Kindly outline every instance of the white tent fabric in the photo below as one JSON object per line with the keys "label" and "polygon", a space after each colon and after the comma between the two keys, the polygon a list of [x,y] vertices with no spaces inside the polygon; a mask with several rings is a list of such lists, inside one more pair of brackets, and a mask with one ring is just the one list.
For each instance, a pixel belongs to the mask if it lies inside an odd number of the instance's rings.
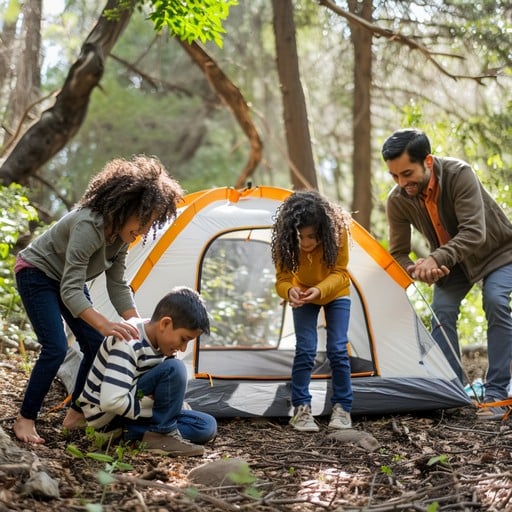
{"label": "white tent fabric", "polygon": [[[129,251],[126,275],[134,290],[136,302],[141,315],[149,317],[159,299],[174,286],[187,285],[199,290],[207,303],[211,319],[212,334],[190,343],[188,351],[183,355],[190,377],[186,399],[191,406],[219,417],[242,416],[278,416],[290,414],[290,374],[295,342],[289,306],[281,304],[274,290],[274,275],[269,244],[275,209],[292,191],[273,187],[258,187],[239,191],[229,188],[210,189],[186,196],[175,222],[159,232],[157,238],[144,244],[137,242]],[[352,304],[349,331],[354,396],[353,413],[386,413],[456,407],[471,403],[450,365],[416,314],[405,291],[412,281],[387,252],[358,224],[354,223],[349,268],[352,280],[351,293]],[[319,319],[319,351],[311,384],[313,414],[317,415],[330,413],[330,370],[325,354],[324,327]],[[112,318],[117,317],[107,298],[104,281],[102,276],[89,285],[94,306]]]}

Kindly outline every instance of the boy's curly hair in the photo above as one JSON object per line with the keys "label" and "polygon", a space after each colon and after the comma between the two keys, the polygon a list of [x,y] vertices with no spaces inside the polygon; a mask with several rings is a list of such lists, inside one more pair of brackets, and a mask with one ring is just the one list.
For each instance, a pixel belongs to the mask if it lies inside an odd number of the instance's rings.
{"label": "boy's curly hair", "polygon": [[330,269],[334,266],[337,258],[344,231],[345,229],[350,237],[351,215],[340,207],[328,200],[315,190],[296,191],[286,199],[276,211],[271,243],[272,258],[275,265],[280,269],[294,272],[298,270],[300,251],[299,230],[305,227],[314,227],[318,240],[322,242],[323,251],[323,260]]}
{"label": "boy's curly hair", "polygon": [[158,158],[144,155],[135,155],[129,160],[118,158],[114,159],[107,163],[101,171],[91,179],[84,194],[77,204],[77,208],[89,208],[93,211],[103,216],[107,231],[114,235],[118,233],[122,227],[131,216],[137,216],[142,226],[148,224],[153,216],[157,215],[150,228],[155,238],[157,230],[170,220],[174,219],[177,213],[177,203],[183,198],[183,191],[179,183],[172,178]]}

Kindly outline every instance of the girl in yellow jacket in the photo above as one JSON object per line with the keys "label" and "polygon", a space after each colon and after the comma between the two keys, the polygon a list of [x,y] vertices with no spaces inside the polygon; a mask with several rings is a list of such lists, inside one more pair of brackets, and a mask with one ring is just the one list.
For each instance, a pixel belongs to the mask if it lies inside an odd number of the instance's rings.
{"label": "girl in yellow jacket", "polygon": [[327,332],[327,356],[330,362],[332,378],[332,410],[329,428],[338,429],[351,428],[352,393],[350,364],[347,346],[348,340],[347,336],[350,313],[350,299],[349,295],[350,281],[348,270],[350,229],[351,215],[315,191],[296,191],[282,204],[277,212],[272,238],[272,256],[276,269],[276,289],[279,296],[290,303],[292,308],[296,340],[296,349],[292,369],[292,403],[295,412],[289,423],[298,431],[318,432],[319,428],[312,415],[309,387],[313,366],[317,351],[317,325],[320,308],[324,308]]}

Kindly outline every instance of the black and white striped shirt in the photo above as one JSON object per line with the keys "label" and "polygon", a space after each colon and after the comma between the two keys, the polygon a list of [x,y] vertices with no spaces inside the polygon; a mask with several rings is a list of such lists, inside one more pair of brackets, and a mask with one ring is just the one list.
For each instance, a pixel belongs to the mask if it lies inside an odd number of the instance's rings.
{"label": "black and white striped shirt", "polygon": [[106,337],[99,349],[89,373],[82,393],[79,400],[88,425],[97,429],[106,426],[118,415],[133,419],[140,417],[151,417],[153,401],[150,397],[137,397],[136,392],[138,377],[163,361],[166,357],[148,341],[144,328],[145,320],[137,318],[131,322],[139,329],[139,339],[129,341],[117,340],[112,337]]}

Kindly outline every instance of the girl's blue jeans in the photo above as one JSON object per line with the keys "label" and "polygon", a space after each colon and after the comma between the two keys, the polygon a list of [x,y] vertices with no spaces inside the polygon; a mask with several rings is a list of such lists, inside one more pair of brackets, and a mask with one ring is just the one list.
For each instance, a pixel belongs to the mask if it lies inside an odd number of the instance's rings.
{"label": "girl's blue jeans", "polygon": [[[512,320],[510,303],[512,291],[512,263],[499,268],[485,276],[482,287],[483,305],[487,322],[487,337],[488,367],[485,386],[486,398],[499,400],[507,398],[507,390],[511,376],[512,350]],[[435,315],[432,322],[432,335],[440,346],[460,380],[464,383],[463,373],[461,368],[459,342],[457,330],[457,322],[459,315],[461,302],[473,286],[466,278],[460,266],[455,266],[442,286],[434,286],[432,309]]]}
{"label": "girl's blue jeans", "polygon": [[169,358],[152,368],[140,376],[137,383],[137,392],[141,391],[146,396],[151,396],[154,400],[152,417],[134,420],[118,417],[111,423],[110,428],[120,425],[125,429],[123,435],[126,440],[140,440],[146,431],[162,433],[168,433],[173,431],[177,428],[184,438],[194,443],[203,444],[214,438],[217,432],[217,423],[213,416],[199,411],[181,410],[185,394],[187,381],[187,371],[183,362],[179,359]]}
{"label": "girl's blue jeans", "polygon": [[332,404],[341,404],[344,410],[350,412],[352,408],[352,402],[351,369],[347,346],[348,340],[348,329],[350,314],[350,298],[339,298],[323,306],[309,303],[297,308],[293,308],[293,315],[296,340],[296,347],[292,370],[291,398],[293,406],[311,404],[312,397],[309,391],[311,376],[317,351],[318,339],[317,328],[320,309],[324,307],[327,335],[326,345],[327,355],[331,369],[332,394],[331,399]]}
{"label": "girl's blue jeans", "polygon": [[[35,420],[59,368],[63,362],[68,349],[68,341],[64,326],[63,318],[75,336],[83,355],[72,395],[72,407],[79,410],[75,403],[84,386],[86,377],[103,338],[101,334],[82,319],[74,317],[61,300],[59,282],[46,276],[44,272],[36,268],[25,268],[16,273],[17,287],[25,309],[41,347],[40,353],[31,373],[26,389],[20,412],[24,418]],[[84,291],[89,299],[87,286]]]}

